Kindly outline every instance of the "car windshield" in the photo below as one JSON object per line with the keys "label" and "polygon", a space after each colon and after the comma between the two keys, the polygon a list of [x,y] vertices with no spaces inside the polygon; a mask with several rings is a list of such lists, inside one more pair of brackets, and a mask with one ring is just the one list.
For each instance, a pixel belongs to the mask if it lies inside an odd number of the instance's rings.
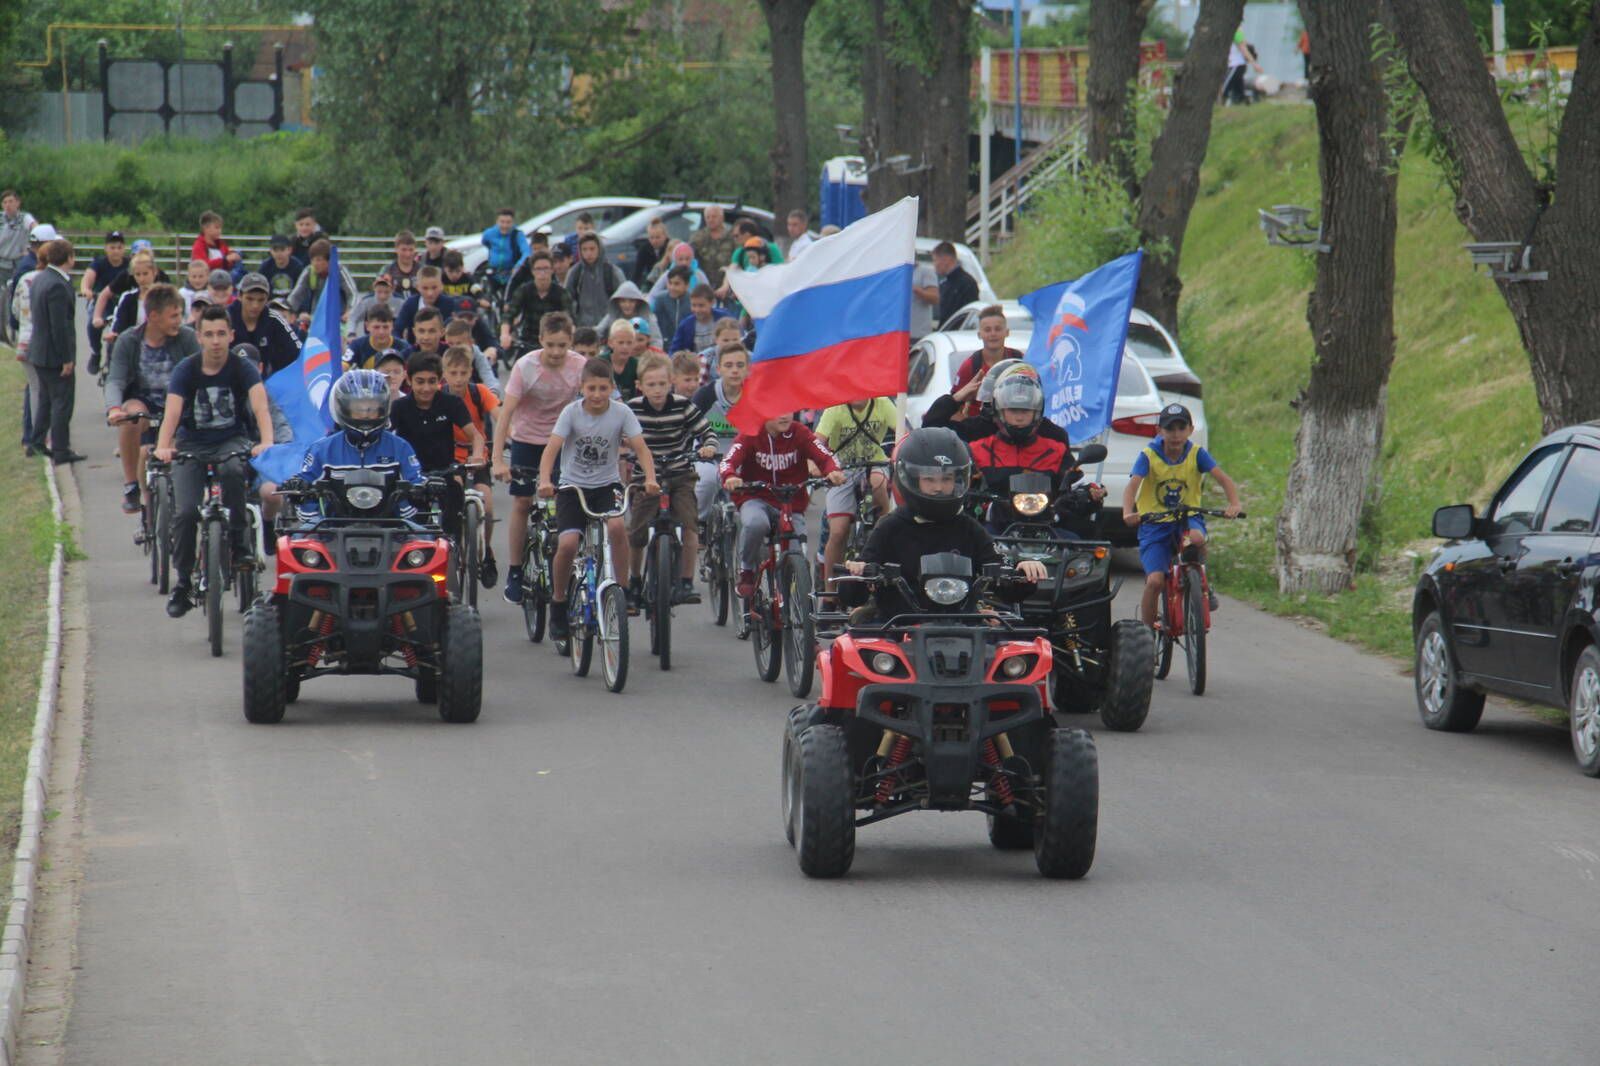
{"label": "car windshield", "polygon": [[1174,358],[1176,354],[1168,343],[1166,337],[1158,330],[1151,326],[1138,323],[1130,323],[1126,346],[1127,350],[1140,360]]}

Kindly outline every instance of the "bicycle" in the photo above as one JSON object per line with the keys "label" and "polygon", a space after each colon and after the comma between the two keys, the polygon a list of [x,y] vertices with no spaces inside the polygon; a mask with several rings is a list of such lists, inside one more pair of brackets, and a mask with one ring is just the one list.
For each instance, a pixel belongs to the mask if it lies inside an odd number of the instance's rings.
{"label": "bicycle", "polygon": [[[171,519],[173,511],[173,493],[169,465],[154,458],[149,446],[140,446],[145,452],[142,478],[144,495],[140,511],[140,523],[134,539],[150,562],[150,583],[155,584],[163,595],[170,591]],[[134,412],[113,420],[114,425],[144,421],[151,432],[158,430],[162,421],[160,415],[144,412]]]}
{"label": "bicycle", "polygon": [[[724,627],[728,621],[737,578],[736,567],[732,565],[735,556],[736,510],[727,491],[719,487],[701,536],[700,577],[707,587],[706,599],[715,625]],[[748,634],[741,620],[736,623],[737,634],[741,640]]]}
{"label": "bicycle", "polygon": [[[672,513],[670,491],[664,482],[657,501],[657,511],[651,525],[645,550],[642,585],[643,610],[649,626],[651,654],[657,656],[660,669],[671,670],[671,634],[672,608],[676,602],[678,576],[682,568],[683,548],[680,528]],[[665,469],[672,463],[688,457],[688,452],[661,456],[657,461],[659,468]]]}
{"label": "bicycle", "polygon": [[[526,633],[531,643],[542,643],[546,626],[546,608],[552,597],[551,567],[557,546],[558,534],[555,523],[554,501],[534,497],[528,518],[527,534],[521,559],[523,596],[522,605]],[[519,466],[511,468],[514,480],[537,483],[538,471],[536,467]]]}
{"label": "bicycle", "polygon": [[222,600],[225,592],[236,588],[239,594],[239,608],[242,613],[255,600],[256,574],[262,569],[261,554],[262,521],[259,505],[246,502],[246,531],[253,554],[252,558],[235,560],[229,532],[229,513],[222,501],[222,487],[218,473],[219,466],[235,459],[249,461],[252,457],[248,450],[241,450],[213,459],[203,459],[190,453],[176,453],[173,463],[205,462],[205,483],[199,508],[200,515],[194,569],[189,582],[198,604],[207,618],[209,643],[213,657],[221,657],[223,644],[223,619]]}
{"label": "bicycle", "polygon": [[472,474],[481,468],[483,464],[456,463],[435,472],[433,476],[448,479],[459,479],[462,486],[460,505],[454,528],[445,531],[456,541],[457,550],[453,554],[449,585],[455,599],[474,608],[478,605],[478,573],[481,566],[483,549],[482,530],[484,508],[482,490],[470,481]]}
{"label": "bicycle", "polygon": [[799,494],[830,483],[823,479],[810,479],[798,485],[777,485],[760,482],[743,482],[739,491],[767,491],[786,502],[777,508],[778,521],[766,539],[766,554],[757,567],[755,594],[743,606],[742,614],[746,621],[760,679],[770,683],[775,681],[781,667],[786,665],[790,693],[801,699],[809,693],[814,678],[816,643],[812,607],[812,577],[806,549],[806,538],[795,529],[792,512],[786,501]]}
{"label": "bicycle", "polygon": [[[1157,650],[1155,676],[1163,680],[1169,675],[1175,644],[1183,646],[1192,694],[1198,696],[1204,693],[1206,682],[1206,637],[1210,624],[1209,586],[1205,567],[1198,547],[1190,544],[1182,522],[1191,516],[1230,517],[1224,510],[1182,506],[1172,509],[1148,513],[1142,516],[1144,523],[1156,519],[1169,519],[1173,550],[1159,604],[1160,618],[1157,627]],[[1233,517],[1245,518],[1244,511]]]}
{"label": "bicycle", "polygon": [[628,608],[625,587],[614,580],[609,538],[605,528],[606,520],[625,516],[629,508],[629,498],[639,485],[617,490],[618,506],[603,512],[592,511],[578,486],[562,485],[556,491],[574,491],[587,518],[579,553],[573,561],[567,601],[569,632],[565,649],[556,641],[557,654],[570,655],[575,676],[588,676],[596,638],[601,644],[601,666],[607,690],[619,693],[626,684],[628,665]]}

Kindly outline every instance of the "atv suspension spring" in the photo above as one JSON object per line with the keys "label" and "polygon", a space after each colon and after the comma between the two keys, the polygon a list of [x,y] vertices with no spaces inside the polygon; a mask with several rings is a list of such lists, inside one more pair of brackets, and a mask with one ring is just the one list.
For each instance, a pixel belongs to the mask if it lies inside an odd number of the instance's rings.
{"label": "atv suspension spring", "polygon": [[413,645],[405,640],[405,630],[400,616],[395,616],[392,620],[391,629],[394,636],[400,640],[400,651],[408,668],[415,668],[417,664],[417,652]]}
{"label": "atv suspension spring", "polygon": [[[307,666],[311,668],[316,667],[323,653],[323,643],[319,641],[312,645],[307,654]],[[321,624],[317,631],[320,636],[325,637],[332,634],[335,623],[334,615],[328,614],[322,616]]]}
{"label": "atv suspension spring", "polygon": [[[886,764],[886,769],[891,770],[898,767],[907,761],[911,753],[912,743],[909,737],[900,734],[895,740]],[[887,773],[878,782],[875,798],[875,802],[880,806],[886,804],[891,798],[899,781],[899,774]]]}
{"label": "atv suspension spring", "polygon": [[982,752],[983,763],[993,771],[992,786],[996,796],[1002,806],[1011,806],[1015,801],[1010,779],[1000,768],[1000,759],[993,738],[984,741]]}

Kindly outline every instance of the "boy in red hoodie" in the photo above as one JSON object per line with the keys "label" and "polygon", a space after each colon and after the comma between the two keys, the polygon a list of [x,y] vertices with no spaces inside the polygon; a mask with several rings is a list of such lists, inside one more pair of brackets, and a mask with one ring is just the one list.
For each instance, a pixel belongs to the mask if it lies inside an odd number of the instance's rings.
{"label": "boy in red hoodie", "polygon": [[745,599],[755,595],[755,570],[780,508],[790,513],[797,533],[803,537],[809,494],[803,491],[781,496],[769,490],[738,491],[747,480],[782,486],[802,486],[808,478],[808,459],[831,484],[841,484],[846,478],[830,452],[807,427],[796,423],[788,413],[765,422],[762,433],[738,435],[726,454],[720,470],[723,485],[731,492],[739,510],[738,554],[741,562],[736,594]]}
{"label": "boy in red hoodie", "polygon": [[210,269],[231,270],[241,262],[241,256],[230,248],[222,236],[223,221],[221,215],[208,210],[199,217],[199,231],[191,250],[191,261],[204,260]]}

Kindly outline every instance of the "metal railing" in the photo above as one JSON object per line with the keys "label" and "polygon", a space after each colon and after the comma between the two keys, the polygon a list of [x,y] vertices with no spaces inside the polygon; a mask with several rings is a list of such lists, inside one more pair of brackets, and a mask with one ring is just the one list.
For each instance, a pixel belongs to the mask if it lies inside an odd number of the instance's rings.
{"label": "metal railing", "polygon": [[[989,206],[988,220],[991,240],[1002,244],[1015,229],[1015,217],[1036,191],[1067,173],[1079,170],[1086,158],[1086,116],[1080,115],[1070,122],[1061,133],[1026,156],[1017,164],[994,180],[987,191]],[[983,198],[980,194],[968,200],[966,242],[970,247],[979,247],[983,229]]]}
{"label": "metal railing", "polygon": [[[341,265],[364,291],[370,288],[371,281],[394,257],[393,236],[341,236],[330,238],[338,248]],[[181,284],[197,233],[136,231],[125,230],[124,235],[129,245],[139,239],[151,240],[158,265],[172,277],[175,284]],[[232,250],[241,255],[248,269],[255,269],[270,256],[270,235],[225,235],[224,238]],[[79,251],[77,269],[81,271],[89,265],[103,243],[104,231],[63,231],[62,236],[71,241]]]}

